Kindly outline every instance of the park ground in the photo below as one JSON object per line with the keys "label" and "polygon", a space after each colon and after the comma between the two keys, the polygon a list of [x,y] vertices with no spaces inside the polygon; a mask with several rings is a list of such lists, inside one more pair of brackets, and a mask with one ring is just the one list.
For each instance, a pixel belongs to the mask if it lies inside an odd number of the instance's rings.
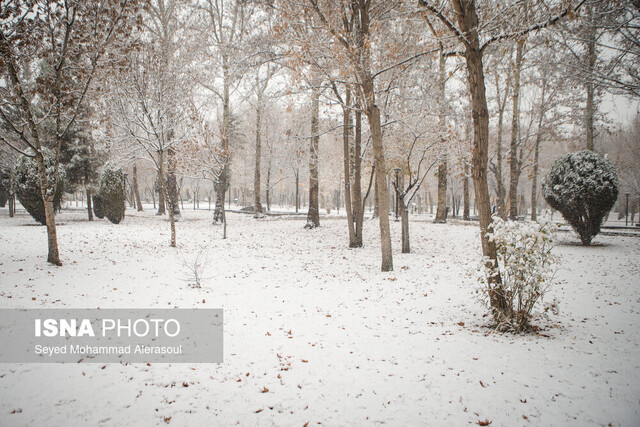
{"label": "park ground", "polygon": [[[139,213],[128,210],[124,222],[116,226],[104,220],[87,222],[82,211],[65,210],[57,216],[60,249],[64,267],[46,264],[46,230],[23,213],[9,219],[5,208],[0,211],[0,308],[224,308],[224,362],[219,364],[0,364],[0,425],[263,425],[473,425],[490,422],[494,425],[640,425],[640,238],[626,235],[598,235],[593,247],[581,247],[573,233],[560,233],[555,253],[561,257],[554,285],[544,302],[558,301],[558,313],[536,321],[538,333],[517,336],[491,331],[486,310],[476,298],[476,269],[480,256],[477,225],[453,221],[442,226],[416,215],[411,222],[412,254],[400,254],[400,224],[393,222],[394,272],[381,274],[377,224],[366,220],[364,249],[348,249],[345,219],[325,216],[319,229],[303,230],[304,217],[269,217],[257,220],[246,214],[228,213],[228,239],[223,240],[221,227],[211,225],[209,211],[185,211],[177,225],[178,248],[169,247],[169,223],[149,210]],[[201,251],[208,261],[202,288],[191,287],[187,266]]]}

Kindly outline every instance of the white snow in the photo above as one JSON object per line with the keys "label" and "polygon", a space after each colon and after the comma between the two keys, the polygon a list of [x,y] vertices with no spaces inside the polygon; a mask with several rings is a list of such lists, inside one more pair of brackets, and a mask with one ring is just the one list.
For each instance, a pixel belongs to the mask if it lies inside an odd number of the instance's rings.
{"label": "white snow", "polygon": [[[495,333],[485,327],[490,321],[473,295],[477,282],[473,274],[480,258],[477,226],[458,223],[435,225],[422,216],[411,221],[412,254],[400,254],[400,226],[392,221],[395,271],[381,274],[377,222],[365,221],[365,249],[348,249],[345,219],[322,216],[320,229],[304,230],[304,216],[254,219],[249,215],[229,213],[228,240],[221,240],[222,228],[210,225],[210,212],[185,210],[177,227],[178,248],[169,248],[169,223],[149,210],[139,214],[129,209],[125,220],[117,226],[105,220],[87,222],[83,211],[63,211],[57,218],[63,267],[46,264],[46,230],[23,213],[12,219],[0,209],[0,307],[36,308],[223,307],[225,319],[225,362],[220,364],[0,364],[0,425],[143,425],[168,423],[178,425],[398,425],[461,425],[488,420],[494,425],[640,425],[640,238],[598,235],[593,247],[583,248],[573,234],[560,234],[564,242],[554,250],[562,259],[556,282],[546,298],[560,300],[560,313],[540,322],[541,334],[524,336]],[[202,289],[189,287],[182,259],[193,260],[203,247],[208,248],[209,268]]]}

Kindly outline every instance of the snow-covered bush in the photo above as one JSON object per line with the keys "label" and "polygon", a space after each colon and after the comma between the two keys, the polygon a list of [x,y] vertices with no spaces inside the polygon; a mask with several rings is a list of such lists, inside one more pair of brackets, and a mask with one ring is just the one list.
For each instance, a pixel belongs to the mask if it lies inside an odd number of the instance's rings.
{"label": "snow-covered bush", "polygon": [[92,197],[92,201],[93,211],[96,217],[100,219],[103,219],[105,215],[104,214],[103,206],[101,197],[98,195],[93,195]]}
{"label": "snow-covered bush", "polygon": [[[554,274],[553,265],[557,258],[550,253],[554,243],[555,226],[551,223],[523,222],[505,221],[495,216],[488,237],[496,246],[498,264],[483,262],[481,268],[481,285],[479,292],[482,300],[491,310],[497,329],[502,331],[523,332],[529,329],[533,310],[548,289]],[[489,300],[493,295],[505,303],[500,307],[492,307]]]}
{"label": "snow-covered bush", "polygon": [[105,215],[112,223],[117,224],[124,218],[125,210],[125,202],[124,175],[122,169],[117,167],[111,163],[107,163],[104,167],[101,175],[99,195],[102,203],[102,209]]}
{"label": "snow-covered bush", "polygon": [[589,245],[593,237],[598,234],[602,223],[615,203],[618,196],[619,183],[617,173],[613,165],[606,159],[593,152],[586,150],[559,157],[554,163],[551,170],[542,183],[542,192],[545,199],[552,208],[558,210],[579,235],[583,245]]}
{"label": "snow-covered bush", "polygon": [[[36,161],[33,157],[20,156],[15,164],[12,175],[12,184],[17,198],[23,206],[35,220],[45,226],[46,220],[45,209],[40,188],[40,178]],[[53,178],[55,171],[55,154],[51,150],[44,148],[43,150],[46,169],[47,185],[47,192],[52,193]],[[60,167],[58,179],[54,197],[54,210],[59,210],[64,190],[64,169]]]}

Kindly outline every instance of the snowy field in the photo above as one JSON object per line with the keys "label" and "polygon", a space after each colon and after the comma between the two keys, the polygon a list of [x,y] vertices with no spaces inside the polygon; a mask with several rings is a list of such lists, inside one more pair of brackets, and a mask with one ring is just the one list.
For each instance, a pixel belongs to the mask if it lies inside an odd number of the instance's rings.
{"label": "snowy field", "polygon": [[[178,249],[169,248],[169,224],[149,210],[140,215],[130,210],[120,226],[103,221],[87,222],[83,211],[62,211],[57,220],[63,268],[46,265],[46,230],[23,213],[10,220],[5,209],[0,210],[0,307],[46,308],[224,307],[225,361],[221,364],[0,364],[0,425],[236,425],[476,425],[488,422],[498,426],[535,425],[640,425],[640,237],[597,236],[594,247],[582,248],[573,234],[563,233],[556,251],[562,258],[555,287],[546,299],[558,298],[560,312],[541,323],[538,335],[520,336],[490,332],[484,309],[475,299],[475,267],[479,258],[477,225],[436,225],[423,219],[411,222],[412,254],[400,255],[400,224],[392,221],[395,272],[381,274],[377,224],[369,220],[365,225],[366,248],[348,250],[345,220],[323,218],[321,229],[303,230],[304,217],[278,217],[255,220],[249,215],[229,214],[228,240],[221,240],[221,228],[210,225],[209,212],[186,210],[177,226]],[[203,247],[210,262],[202,289],[189,287],[185,262],[193,260]]]}

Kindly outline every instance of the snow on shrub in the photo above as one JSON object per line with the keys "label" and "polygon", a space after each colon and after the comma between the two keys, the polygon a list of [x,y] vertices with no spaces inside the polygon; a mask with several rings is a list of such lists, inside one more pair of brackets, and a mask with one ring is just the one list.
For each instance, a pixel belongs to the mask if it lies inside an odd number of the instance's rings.
{"label": "snow on shrub", "polygon": [[[524,332],[530,329],[530,320],[537,303],[542,301],[545,292],[549,289],[554,272],[553,266],[556,260],[555,256],[550,253],[554,245],[555,227],[552,223],[523,222],[505,221],[495,216],[488,237],[496,246],[498,264],[483,262],[481,268],[480,287],[479,292],[481,299],[491,311],[498,331]],[[492,293],[505,303],[501,307],[491,307],[490,300]]]}
{"label": "snow on shrub", "polygon": [[559,157],[554,163],[551,170],[544,180],[542,186],[543,195],[548,204],[554,209],[558,210],[579,235],[583,245],[590,245],[592,238],[598,234],[602,223],[615,203],[618,196],[619,183],[617,173],[613,165],[606,159],[593,152],[586,150]]}
{"label": "snow on shrub", "polygon": [[[37,163],[34,158],[22,155],[18,159],[14,167],[12,175],[12,184],[17,198],[30,215],[37,221],[43,225],[46,225],[46,220],[45,209],[40,188],[40,178]],[[47,148],[43,148],[44,160],[46,169],[47,187],[47,191],[49,195],[53,190],[52,186],[55,169],[55,154]],[[59,210],[64,190],[64,169],[60,167],[56,190],[54,197],[54,210]]]}
{"label": "snow on shrub", "polygon": [[121,168],[117,168],[112,163],[107,163],[104,167],[102,173],[100,183],[99,197],[102,203],[102,209],[105,215],[112,223],[117,224],[124,218],[125,209],[124,175]]}

